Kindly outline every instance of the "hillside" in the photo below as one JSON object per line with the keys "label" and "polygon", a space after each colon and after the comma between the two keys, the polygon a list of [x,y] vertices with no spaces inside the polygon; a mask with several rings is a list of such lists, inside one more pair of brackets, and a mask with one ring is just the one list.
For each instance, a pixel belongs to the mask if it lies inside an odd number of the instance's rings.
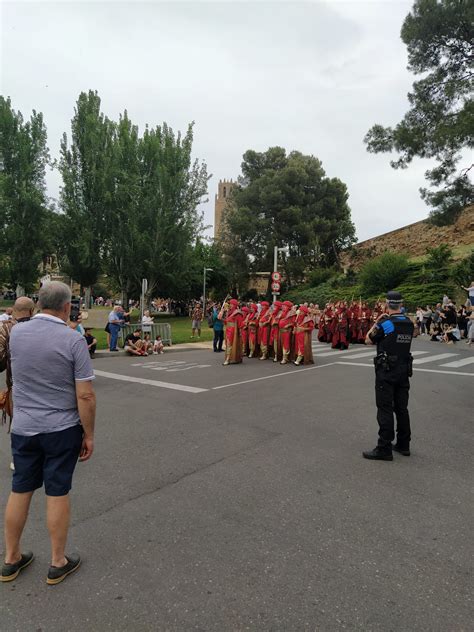
{"label": "hillside", "polygon": [[341,256],[341,264],[345,271],[352,269],[357,270],[368,259],[387,251],[399,253],[406,253],[413,259],[424,256],[427,249],[445,243],[453,247],[454,258],[461,258],[469,251],[469,247],[474,247],[474,204],[464,210],[453,225],[439,227],[431,225],[427,220],[417,222],[358,243]]}

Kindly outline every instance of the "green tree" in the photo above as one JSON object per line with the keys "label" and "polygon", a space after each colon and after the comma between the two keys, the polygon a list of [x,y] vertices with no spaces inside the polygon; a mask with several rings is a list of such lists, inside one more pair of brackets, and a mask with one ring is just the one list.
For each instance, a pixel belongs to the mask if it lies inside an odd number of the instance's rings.
{"label": "green tree", "polygon": [[406,255],[386,252],[381,255],[371,260],[367,261],[361,269],[359,276],[359,281],[362,286],[363,294],[371,296],[382,294],[397,287],[404,279],[409,269],[409,264]]}
{"label": "green tree", "polygon": [[148,295],[177,296],[184,293],[189,279],[189,271],[192,264],[192,245],[202,230],[202,222],[198,207],[207,192],[208,177],[206,164],[197,160],[192,161],[193,124],[189,125],[186,134],[182,138],[181,133],[175,134],[167,124],[151,129],[146,129],[140,143],[140,192],[138,226],[143,238],[137,263],[141,271],[142,276],[148,280]]}
{"label": "green tree", "polygon": [[462,288],[470,287],[470,283],[474,280],[474,248],[469,255],[460,261],[452,267],[451,272],[451,276],[458,287]]}
{"label": "green tree", "polygon": [[228,259],[245,254],[249,271],[271,271],[273,264],[273,252],[275,246],[288,248],[288,254],[283,256],[281,261],[289,288],[301,282],[309,270],[319,265],[329,266],[337,262],[339,251],[353,242],[355,230],[350,218],[347,188],[339,179],[326,177],[320,161],[313,156],[305,155],[295,151],[287,154],[283,148],[273,147],[262,153],[247,151],[243,156],[241,185],[233,190],[228,209],[224,216],[224,243]]}
{"label": "green tree", "polygon": [[425,268],[429,281],[443,282],[448,280],[451,274],[452,252],[452,248],[446,244],[440,244],[439,246],[427,249],[427,259],[425,264]]}
{"label": "green tree", "polygon": [[474,30],[474,3],[470,0],[416,0],[412,10],[405,19],[400,35],[408,50],[409,68],[414,74],[424,76],[413,84],[413,90],[408,96],[410,108],[400,123],[393,128],[377,124],[372,127],[364,139],[368,150],[375,153],[395,151],[400,154],[399,159],[390,163],[395,168],[406,168],[415,157],[436,159],[438,165],[424,174],[432,187],[445,187],[437,190],[420,189],[423,198],[432,208],[430,215],[433,222],[440,224],[452,222],[463,208],[474,199],[474,188],[469,177],[469,171],[473,165],[467,165],[459,172],[457,166],[463,149],[471,149],[474,145],[474,102],[472,97],[474,85],[474,56],[473,52]]}
{"label": "green tree", "polygon": [[61,156],[59,166],[63,181],[61,192],[61,207],[65,217],[64,241],[71,275],[84,288],[89,288],[97,279],[101,271],[105,238],[107,229],[107,221],[114,185],[112,179],[113,145],[115,126],[100,110],[101,102],[97,92],[80,93],[71,124],[71,139],[70,144],[65,132],[61,144]]}
{"label": "green tree", "polygon": [[0,97],[0,158],[2,165],[0,171],[0,247],[2,254],[0,258],[1,276],[13,289],[18,288],[18,292],[30,291],[36,286],[46,236],[44,223],[46,214],[45,171],[49,158],[47,143],[47,134],[42,114],[33,110],[30,118],[26,123],[21,113],[13,110],[10,98]]}
{"label": "green tree", "polygon": [[113,135],[111,169],[111,182],[113,188],[109,195],[109,201],[105,210],[105,219],[107,227],[103,242],[104,248],[103,264],[104,270],[116,288],[121,293],[123,304],[128,304],[129,297],[133,295],[137,297],[140,292],[142,273],[140,251],[146,235],[140,224],[140,208],[142,180],[141,175],[141,153],[138,127],[133,125],[125,111],[115,128]]}

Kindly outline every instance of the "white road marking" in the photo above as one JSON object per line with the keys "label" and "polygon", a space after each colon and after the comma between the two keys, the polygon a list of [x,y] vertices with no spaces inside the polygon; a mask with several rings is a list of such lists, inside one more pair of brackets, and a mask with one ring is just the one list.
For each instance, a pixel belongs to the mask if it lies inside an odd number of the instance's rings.
{"label": "white road marking", "polygon": [[[413,370],[417,372],[429,372],[433,373],[446,374],[456,376],[460,375],[465,376],[474,377],[474,373],[456,371],[438,370],[432,369],[414,368]],[[374,368],[372,364],[359,363],[355,362],[349,362],[340,361],[331,364],[338,364],[344,366],[358,366],[370,368]]]}
{"label": "white road marking", "polygon": [[205,388],[201,388],[178,384],[164,382],[118,374],[103,371],[99,370],[95,370],[94,372],[96,376],[128,382],[137,383],[156,387],[193,393],[200,393],[210,390]]}
{"label": "white road marking", "polygon": [[442,364],[441,366],[446,367],[455,368],[468,365],[469,364],[474,364],[474,357],[469,357],[463,359],[451,362],[446,364]]}
{"label": "white road marking", "polygon": [[374,349],[370,350],[372,351],[366,351],[362,353],[358,353],[354,355],[351,355],[349,359],[357,359],[371,356],[374,357],[375,357],[376,353]]}
{"label": "white road marking", "polygon": [[413,364],[414,364],[418,365],[436,361],[438,360],[442,360],[457,356],[459,354],[455,354],[447,353],[449,354],[445,354],[431,355],[427,357],[413,360]]}
{"label": "white road marking", "polygon": [[289,372],[285,371],[280,373],[247,380],[215,387],[213,386],[211,390],[217,390],[229,387],[237,386],[243,384],[279,377],[293,375],[297,375],[302,372],[322,368],[333,365],[338,363],[327,363],[329,364],[308,367],[306,368],[302,368]]}
{"label": "white road marking", "polygon": [[170,372],[187,371],[193,369],[207,368],[211,366],[212,365],[204,365],[197,364],[188,366],[176,368],[170,368],[166,369],[166,372]]}
{"label": "white road marking", "polygon": [[351,353],[355,353],[360,351],[360,349],[355,348],[351,348],[345,350],[333,349],[329,351],[326,351],[322,353],[317,353],[317,357],[325,357],[333,355],[336,356],[336,355],[340,356],[345,355]]}

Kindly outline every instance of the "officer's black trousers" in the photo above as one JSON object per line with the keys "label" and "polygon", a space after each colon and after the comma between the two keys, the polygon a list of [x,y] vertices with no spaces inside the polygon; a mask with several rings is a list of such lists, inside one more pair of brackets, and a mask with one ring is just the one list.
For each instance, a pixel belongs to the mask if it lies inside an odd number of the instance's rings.
{"label": "officer's black trousers", "polygon": [[376,383],[375,387],[376,395],[377,419],[379,426],[379,434],[378,445],[381,449],[391,452],[391,444],[395,436],[394,429],[394,412],[397,419],[397,444],[403,449],[408,449],[411,437],[410,426],[410,420],[408,410],[409,388],[410,388],[407,365],[393,368],[386,372],[382,367],[376,368]]}

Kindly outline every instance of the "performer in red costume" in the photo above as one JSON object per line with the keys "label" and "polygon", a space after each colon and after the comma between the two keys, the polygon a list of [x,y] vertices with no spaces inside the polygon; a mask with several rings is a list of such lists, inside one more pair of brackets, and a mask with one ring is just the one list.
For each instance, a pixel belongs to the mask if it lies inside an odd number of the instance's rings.
{"label": "performer in red costume", "polygon": [[226,326],[225,335],[226,345],[224,365],[242,363],[242,352],[240,336],[240,328],[243,318],[243,314],[239,307],[239,302],[235,299],[231,299],[229,302],[229,307],[224,322]]}
{"label": "performer in red costume", "polygon": [[330,342],[331,335],[330,331],[332,318],[332,306],[328,303],[322,313],[320,318],[318,336],[318,340],[321,342]]}
{"label": "performer in red costume", "polygon": [[299,313],[296,318],[294,333],[295,341],[295,349],[297,357],[295,365],[299,366],[302,362],[305,364],[314,364],[312,349],[312,333],[315,326],[314,317],[306,306],[302,305],[299,309]]}
{"label": "performer in red costume", "polygon": [[250,312],[248,318],[248,332],[249,352],[248,357],[250,358],[258,356],[257,342],[258,324],[258,306],[254,303],[250,303]]}
{"label": "performer in red costume", "polygon": [[268,349],[270,337],[270,326],[272,315],[268,301],[262,301],[261,304],[262,309],[259,316],[259,322],[258,337],[257,341],[259,345],[261,353],[260,360],[266,360],[268,357]]}
{"label": "performer in red costume", "polygon": [[353,301],[348,311],[349,327],[349,342],[356,343],[358,338],[358,330],[359,308],[359,304]]}
{"label": "performer in red costume", "polygon": [[274,301],[271,309],[272,313],[270,334],[269,345],[273,351],[273,361],[276,362],[281,360],[281,344],[279,332],[279,321],[282,311],[282,303],[279,301]]}
{"label": "performer in red costume", "polygon": [[242,352],[242,356],[247,356],[249,351],[248,350],[248,320],[250,312],[249,307],[243,306],[241,312],[242,310],[243,318],[240,327],[240,332]]}
{"label": "performer in red costume", "polygon": [[347,310],[345,304],[342,302],[340,302],[336,315],[334,331],[332,339],[332,349],[346,349],[350,346],[347,339],[348,323]]}
{"label": "performer in red costume", "polygon": [[358,342],[361,344],[365,344],[365,339],[369,330],[371,326],[371,319],[372,313],[365,301],[361,305],[359,319]]}
{"label": "performer in red costume", "polygon": [[281,363],[282,365],[287,364],[290,360],[290,354],[292,350],[292,333],[296,318],[296,310],[291,301],[285,301],[282,307],[283,311],[279,320],[279,326],[282,350],[282,358]]}

